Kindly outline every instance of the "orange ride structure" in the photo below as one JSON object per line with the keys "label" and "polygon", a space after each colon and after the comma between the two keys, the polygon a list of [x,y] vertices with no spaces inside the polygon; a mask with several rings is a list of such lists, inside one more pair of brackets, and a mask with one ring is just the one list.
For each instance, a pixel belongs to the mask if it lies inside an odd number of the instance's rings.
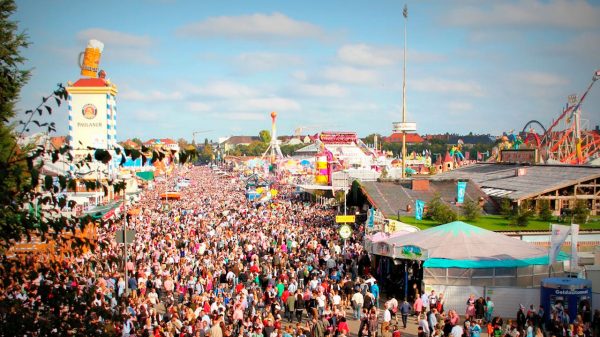
{"label": "orange ride structure", "polygon": [[[537,148],[543,159],[546,163],[558,163],[576,165],[584,164],[600,155],[600,135],[594,131],[588,129],[587,121],[581,118],[581,106],[594,84],[600,77],[600,70],[597,70],[594,74],[591,82],[584,93],[578,99],[576,95],[569,96],[569,102],[557,119],[546,129],[537,121],[531,121],[526,124],[523,130],[526,134],[524,143],[529,147]],[[525,130],[532,124],[537,124],[541,126],[544,133],[540,136],[531,129]]]}

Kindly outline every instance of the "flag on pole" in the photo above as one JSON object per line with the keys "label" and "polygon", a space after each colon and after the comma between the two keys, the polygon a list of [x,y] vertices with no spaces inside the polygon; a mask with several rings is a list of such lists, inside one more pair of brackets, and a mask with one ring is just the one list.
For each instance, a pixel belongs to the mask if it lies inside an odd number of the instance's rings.
{"label": "flag on pole", "polygon": [[577,250],[578,242],[579,224],[571,224],[571,268],[578,266],[578,254]]}
{"label": "flag on pole", "polygon": [[404,6],[403,13],[403,15],[406,19],[408,15],[408,9],[406,3]]}
{"label": "flag on pole", "polygon": [[553,264],[556,260],[561,246],[564,242],[571,231],[571,228],[568,226],[553,224],[552,225],[551,244],[549,254],[549,264]]}
{"label": "flag on pole", "polygon": [[467,182],[461,181],[460,180],[457,184],[457,203],[461,203],[462,204],[464,202],[464,198],[466,191]]}
{"label": "flag on pole", "polygon": [[418,220],[422,220],[425,202],[417,199],[415,202],[415,219]]}

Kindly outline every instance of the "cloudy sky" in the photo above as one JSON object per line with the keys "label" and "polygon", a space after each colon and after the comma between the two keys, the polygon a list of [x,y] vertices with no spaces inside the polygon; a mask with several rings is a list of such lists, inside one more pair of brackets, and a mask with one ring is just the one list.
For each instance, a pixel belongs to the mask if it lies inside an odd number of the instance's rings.
{"label": "cloudy sky", "polygon": [[[118,87],[119,138],[183,137],[191,140],[193,131],[212,130],[197,137],[214,139],[234,134],[257,135],[260,130],[270,128],[270,111],[279,113],[278,134],[291,134],[301,126],[306,134],[322,130],[356,130],[362,137],[374,132],[390,134],[392,122],[401,120],[402,84],[402,64],[404,37],[403,1],[261,1],[184,1],[180,0],[114,1],[45,1],[21,0],[15,18],[33,43],[24,53],[33,72],[32,80],[24,89],[18,107],[23,110],[35,107],[41,96],[54,89],[56,84],[79,79],[77,59],[89,39],[98,39],[105,44],[101,67]],[[540,0],[489,1],[465,0],[461,1],[408,1],[407,120],[417,122],[419,134],[444,132],[501,134],[506,131],[522,129],[526,122],[535,119],[547,125],[558,116],[569,94],[583,92],[590,83],[594,71],[600,68],[600,3],[596,1]],[[600,90],[594,87],[583,106],[583,116],[592,127],[600,123]],[[59,133],[66,134],[66,108],[52,116],[59,126]]]}

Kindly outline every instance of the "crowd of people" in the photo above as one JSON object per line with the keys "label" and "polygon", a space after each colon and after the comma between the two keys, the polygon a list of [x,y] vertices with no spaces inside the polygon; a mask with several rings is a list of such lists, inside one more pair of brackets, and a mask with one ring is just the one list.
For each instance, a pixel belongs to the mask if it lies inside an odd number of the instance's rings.
{"label": "crowd of people", "polygon": [[[48,257],[31,255],[14,260],[4,259],[0,270],[4,281],[0,286],[0,336],[67,336],[264,337],[342,337],[350,335],[362,337],[400,337],[410,323],[418,325],[419,337],[479,337],[481,333],[502,337],[537,337],[545,330],[547,336],[565,337],[584,336],[595,328],[582,321],[564,330],[547,330],[528,312],[515,322],[504,322],[493,315],[493,301],[471,296],[468,301],[464,321],[455,310],[446,310],[444,294],[422,294],[412,304],[403,299],[383,299],[378,283],[369,273],[370,261],[362,246],[361,230],[355,230],[350,238],[344,241],[339,237],[332,208],[303,201],[290,186],[278,186],[278,195],[272,202],[258,203],[246,200],[244,179],[236,175],[217,175],[208,167],[183,168],[143,192],[139,201],[129,207],[130,215],[121,220],[105,223],[98,228],[96,248],[84,253],[72,254],[59,261],[50,261]],[[123,244],[116,243],[115,232],[123,229],[125,221],[128,229],[136,231],[134,243],[129,244],[125,263]],[[189,180],[189,186],[183,188],[180,199],[163,199],[160,195],[172,188],[181,177]],[[350,332],[349,320],[358,320],[358,328]]]}
{"label": "crowd of people", "polygon": [[[182,168],[165,181],[156,182],[154,189],[144,191],[140,201],[129,208],[141,210],[136,215],[128,216],[127,228],[136,231],[135,241],[128,245],[127,263],[123,263],[123,245],[115,242],[115,231],[123,229],[123,221],[106,223],[98,229],[98,243],[96,249],[80,254],[68,256],[58,263],[50,263],[42,257],[31,255],[17,261],[5,259],[2,272],[6,280],[0,289],[0,300],[9,305],[0,308],[5,330],[20,332],[33,336],[41,335],[196,336],[295,336],[312,335],[319,337],[335,328],[342,334],[348,334],[344,307],[355,289],[347,285],[358,283],[366,256],[357,237],[352,237],[343,244],[334,225],[334,211],[329,208],[301,201],[290,187],[281,186],[276,200],[264,204],[246,201],[244,181],[239,177],[215,175],[208,167]],[[182,190],[180,200],[165,200],[160,197],[182,177],[189,179],[190,185]],[[286,320],[297,325],[282,325]],[[129,277],[124,276],[124,267]]]}

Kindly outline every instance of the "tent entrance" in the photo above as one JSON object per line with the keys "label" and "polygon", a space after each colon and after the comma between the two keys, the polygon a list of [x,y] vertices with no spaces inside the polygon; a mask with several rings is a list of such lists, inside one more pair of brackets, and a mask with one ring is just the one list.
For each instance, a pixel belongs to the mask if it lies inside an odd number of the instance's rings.
{"label": "tent entrance", "polygon": [[378,255],[374,255],[375,276],[383,290],[387,295],[395,298],[399,301],[406,298],[412,303],[417,295],[422,294],[423,276],[423,272],[422,261],[407,259],[394,259],[390,257]]}

